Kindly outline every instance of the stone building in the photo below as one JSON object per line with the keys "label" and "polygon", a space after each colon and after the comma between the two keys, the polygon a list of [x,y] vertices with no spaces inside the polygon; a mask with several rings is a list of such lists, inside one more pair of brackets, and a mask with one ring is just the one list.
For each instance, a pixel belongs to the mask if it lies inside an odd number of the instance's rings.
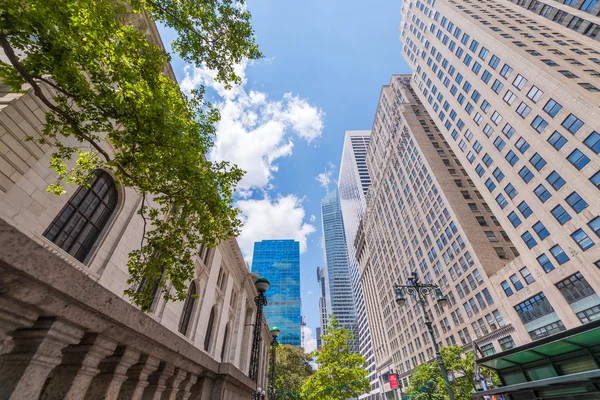
{"label": "stone building", "polygon": [[367,155],[371,185],[367,198],[367,209],[359,227],[355,241],[376,366],[380,376],[382,391],[391,395],[387,377],[390,367],[398,372],[402,386],[407,387],[413,368],[434,358],[434,348],[424,322],[424,311],[409,295],[403,308],[395,304],[394,283],[405,284],[411,273],[416,271],[423,282],[437,284],[448,299],[448,305],[443,309],[436,304],[432,293],[428,297],[428,312],[439,346],[455,345],[469,347],[473,341],[485,350],[498,341],[506,346],[523,343],[523,325],[507,319],[508,312],[488,276],[506,265],[517,255],[516,249],[452,150],[437,128],[433,119],[418,99],[410,84],[411,75],[395,75],[381,93]]}
{"label": "stone building", "polygon": [[[506,305],[510,320],[523,322],[527,333],[522,339],[535,340],[600,318],[600,245],[600,203],[596,200],[600,186],[600,113],[600,90],[597,85],[600,44],[578,29],[571,29],[536,13],[537,7],[525,7],[525,1],[514,2],[494,0],[464,1],[445,0],[421,2],[405,1],[402,8],[401,40],[404,44],[403,55],[415,71],[411,86],[489,206],[521,255],[518,259],[490,275],[493,285],[499,289],[501,300]],[[581,10],[593,11],[596,2],[572,1],[568,5],[553,1],[538,2],[596,21],[597,17]]]}
{"label": "stone building", "polygon": [[[63,399],[151,399],[231,399],[248,398],[257,387],[266,388],[268,346],[270,335],[265,322],[263,326],[258,383],[253,382],[248,376],[256,307],[254,300],[257,293],[254,283],[258,276],[251,273],[234,238],[224,241],[214,248],[201,248],[195,260],[196,270],[186,301],[165,303],[157,286],[151,312],[146,314],[134,307],[122,293],[128,286],[127,258],[129,252],[139,247],[143,222],[137,212],[142,198],[134,189],[121,185],[108,171],[98,171],[90,189],[67,186],[65,195],[57,197],[47,192],[46,187],[56,179],[49,167],[50,146],[23,140],[28,136],[41,138],[46,108],[32,93],[12,94],[4,86],[0,92],[0,399]],[[146,30],[149,40],[163,46],[154,24],[143,18],[135,22],[136,28]],[[168,65],[164,72],[176,79]]]}

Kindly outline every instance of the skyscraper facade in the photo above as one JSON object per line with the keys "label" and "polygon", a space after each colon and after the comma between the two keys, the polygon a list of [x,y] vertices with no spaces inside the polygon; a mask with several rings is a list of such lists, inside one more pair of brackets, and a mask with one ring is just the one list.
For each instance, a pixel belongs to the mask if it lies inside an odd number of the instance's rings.
{"label": "skyscraper facade", "polygon": [[300,280],[300,257],[299,242],[292,240],[265,240],[255,243],[252,264],[252,271],[269,280],[271,285],[267,293],[268,305],[263,309],[269,326],[278,326],[281,331],[279,338],[280,343],[295,346],[301,346],[301,303]]}
{"label": "skyscraper facade", "polygon": [[340,325],[354,333],[355,340],[349,345],[352,352],[359,352],[358,343],[358,334],[356,322],[356,312],[350,271],[344,226],[338,192],[336,188],[327,194],[321,201],[321,209],[325,267],[324,265],[327,314],[335,316]]}
{"label": "skyscraper facade", "polygon": [[[600,202],[596,201],[600,187],[600,112],[600,90],[597,85],[600,45],[582,30],[584,26],[564,26],[538,13],[538,6],[524,7],[525,1],[512,2],[499,0],[457,1],[450,0],[420,1],[411,0],[403,2],[401,30],[404,56],[414,70],[411,85],[472,180],[521,254],[519,259],[489,276],[495,287],[501,288],[501,300],[507,307],[510,319],[524,323],[527,340],[534,340],[600,318],[600,245]],[[584,4],[578,0],[568,5],[553,1],[540,2],[583,19],[596,18],[571,6]]]}
{"label": "skyscraper facade", "polygon": [[325,269],[321,267],[317,267],[317,277],[319,284],[319,312],[320,332],[326,333],[327,328],[328,317],[327,302],[327,295]]}
{"label": "skyscraper facade", "polygon": [[437,284],[448,298],[449,305],[442,310],[432,297],[428,297],[428,312],[439,344],[466,346],[475,340],[482,349],[505,348],[523,343],[524,330],[522,324],[511,324],[507,318],[508,313],[487,275],[502,268],[518,255],[516,249],[467,173],[412,89],[410,75],[396,75],[382,90],[368,150],[367,163],[372,182],[369,190],[366,212],[361,222],[355,242],[377,371],[381,376],[382,391],[388,392],[387,371],[392,368],[398,371],[404,387],[415,366],[434,359],[434,348],[424,323],[424,311],[409,295],[403,308],[394,303],[394,283],[405,283],[412,272],[417,272],[422,281]]}
{"label": "skyscraper facade", "polygon": [[376,371],[363,293],[354,243],[360,220],[366,208],[366,202],[365,197],[371,182],[366,164],[366,157],[370,136],[370,131],[346,131],[338,181],[338,188],[347,246],[349,269],[356,308],[356,319],[358,331],[358,340],[359,352],[366,360],[366,369],[370,372],[371,391],[365,394],[359,398],[375,397],[379,391],[379,384]]}

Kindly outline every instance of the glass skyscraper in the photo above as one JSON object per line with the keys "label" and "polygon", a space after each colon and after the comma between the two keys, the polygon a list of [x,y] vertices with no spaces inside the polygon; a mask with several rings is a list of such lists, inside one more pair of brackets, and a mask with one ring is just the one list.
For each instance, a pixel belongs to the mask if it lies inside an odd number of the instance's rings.
{"label": "glass skyscraper", "polygon": [[356,318],[356,311],[346,243],[346,238],[338,192],[337,189],[327,194],[321,201],[322,222],[324,245],[326,297],[327,312],[334,315],[341,326],[352,331],[356,340],[349,346],[352,352],[359,352]]}
{"label": "glass skyscraper", "polygon": [[265,316],[270,326],[278,326],[281,331],[279,338],[279,343],[297,346],[301,346],[301,305],[300,282],[300,257],[299,242],[292,240],[264,240],[260,242],[255,242],[252,266],[252,271],[269,280],[271,285],[266,294],[269,303],[264,309]]}

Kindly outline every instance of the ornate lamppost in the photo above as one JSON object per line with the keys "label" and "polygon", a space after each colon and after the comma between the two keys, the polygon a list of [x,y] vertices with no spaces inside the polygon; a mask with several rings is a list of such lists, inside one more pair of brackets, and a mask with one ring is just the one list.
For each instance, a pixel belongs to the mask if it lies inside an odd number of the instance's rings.
{"label": "ornate lamppost", "polygon": [[445,383],[448,392],[449,400],[454,400],[454,395],[448,377],[444,362],[441,356],[440,350],[436,340],[432,324],[429,318],[428,312],[426,309],[425,297],[433,292],[435,294],[438,305],[443,307],[448,304],[447,298],[443,295],[439,286],[432,284],[421,283],[416,272],[412,272],[411,276],[408,281],[407,285],[402,285],[394,284],[394,288],[396,296],[395,301],[401,308],[405,303],[407,294],[416,299],[422,308],[424,315],[424,321],[433,342],[437,361],[439,365],[442,377]]}
{"label": "ornate lamppost", "polygon": [[271,349],[271,367],[269,383],[269,400],[275,400],[276,391],[275,388],[275,380],[276,358],[276,348],[279,344],[277,339],[280,333],[280,329],[274,325],[270,331],[272,336]]}
{"label": "ornate lamppost", "polygon": [[[257,307],[256,319],[255,321],[250,364],[249,377],[256,383],[258,380],[259,358],[261,341],[262,341],[261,333],[262,329],[263,311],[263,307],[268,304],[265,294],[271,283],[265,278],[258,278],[255,283],[258,294],[254,299]],[[264,390],[259,393],[260,389],[252,395],[252,400],[259,400]]]}

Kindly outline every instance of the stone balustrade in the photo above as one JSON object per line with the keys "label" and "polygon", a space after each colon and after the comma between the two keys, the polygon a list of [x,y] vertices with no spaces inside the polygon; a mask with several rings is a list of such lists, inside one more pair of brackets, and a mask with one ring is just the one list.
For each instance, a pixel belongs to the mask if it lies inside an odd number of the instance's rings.
{"label": "stone balustrade", "polygon": [[58,399],[81,399],[176,400],[185,399],[218,400],[249,399],[257,385],[232,364],[218,362],[183,337],[172,331],[99,284],[4,221],[0,218],[0,399]]}

